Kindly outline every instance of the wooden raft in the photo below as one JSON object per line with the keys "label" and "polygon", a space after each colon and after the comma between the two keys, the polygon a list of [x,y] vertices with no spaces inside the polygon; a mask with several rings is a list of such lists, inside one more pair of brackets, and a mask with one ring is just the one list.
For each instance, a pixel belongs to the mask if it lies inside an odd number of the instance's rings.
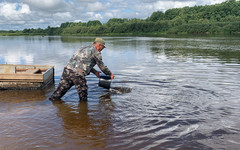
{"label": "wooden raft", "polygon": [[50,65],[25,65],[5,64],[0,64],[0,89],[41,89],[54,82],[54,66]]}

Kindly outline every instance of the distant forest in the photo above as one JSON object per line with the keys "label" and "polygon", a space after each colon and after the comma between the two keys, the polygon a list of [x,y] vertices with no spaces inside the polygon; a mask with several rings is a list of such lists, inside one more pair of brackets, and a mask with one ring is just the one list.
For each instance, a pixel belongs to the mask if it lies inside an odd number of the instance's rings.
{"label": "distant forest", "polygon": [[41,35],[150,35],[173,34],[240,34],[240,1],[232,0],[228,0],[220,4],[201,6],[178,8],[170,9],[164,12],[159,11],[153,12],[151,16],[146,19],[139,19],[135,18],[131,19],[114,18],[110,19],[107,23],[102,24],[99,20],[88,21],[87,23],[81,22],[69,22],[63,23],[58,27],[51,27],[49,26],[45,29],[25,29],[22,31],[8,31],[8,33],[20,33],[24,35],[34,35],[32,34]]}

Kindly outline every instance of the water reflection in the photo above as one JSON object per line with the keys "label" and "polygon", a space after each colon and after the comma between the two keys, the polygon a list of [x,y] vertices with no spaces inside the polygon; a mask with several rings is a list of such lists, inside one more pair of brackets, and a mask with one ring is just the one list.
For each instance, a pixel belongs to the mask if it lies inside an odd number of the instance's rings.
{"label": "water reflection", "polygon": [[[107,146],[107,140],[109,139],[109,135],[111,131],[110,126],[111,128],[111,120],[109,116],[107,115],[111,115],[109,113],[105,113],[101,112],[104,110],[99,111],[93,110],[88,108],[88,102],[84,101],[81,101],[76,105],[72,103],[68,103],[63,101],[54,101],[53,104],[57,109],[57,115],[61,118],[63,123],[62,126],[64,127],[65,131],[65,136],[75,140],[75,146],[79,148],[77,145],[81,146],[85,148],[103,148]],[[102,113],[100,114],[97,113]]]}
{"label": "water reflection", "polygon": [[41,90],[0,90],[0,103],[6,102],[7,103],[11,102],[16,103],[32,101],[34,102],[38,101],[42,101],[46,99],[47,99],[48,95],[51,90],[52,86],[49,87],[49,88]]}
{"label": "water reflection", "polygon": [[93,41],[95,40],[95,37],[85,37],[87,36],[83,37],[71,36],[61,36],[61,38],[60,38],[63,43],[94,43],[90,41]]}
{"label": "water reflection", "polygon": [[[231,62],[235,61],[240,62],[239,39],[235,37],[227,38],[169,38],[162,38],[138,37],[134,38],[130,37],[105,37],[107,42],[108,48],[124,52],[129,53],[130,59],[126,58],[131,61],[137,58],[130,55],[135,55],[136,53],[131,51],[137,51],[141,49],[149,49],[155,54],[160,53],[165,54],[168,58],[176,56],[183,58],[195,58],[199,57],[204,58],[210,58],[208,57],[216,58],[224,62]],[[71,56],[79,47],[87,44],[91,44],[91,41],[93,41],[94,37],[87,37],[65,36],[29,36],[25,37],[0,37],[0,63],[4,63],[25,64],[55,64],[59,65],[59,60],[61,60],[63,66]],[[44,57],[48,58],[48,62],[43,62],[42,59]],[[113,55],[112,53],[109,55]]]}
{"label": "water reflection", "polygon": [[[166,39],[164,40],[158,40],[150,41],[151,45],[151,51],[155,54],[160,55],[164,55],[168,58],[176,58],[180,59],[185,60],[189,58],[197,60],[202,59],[213,59],[211,60],[217,59],[222,62],[227,63],[236,63],[234,62],[240,63],[240,53],[238,45],[238,43],[234,42],[237,40],[228,40],[224,39],[217,41],[218,40],[191,39]],[[225,46],[228,45],[230,46]]]}
{"label": "water reflection", "polygon": [[[81,101],[69,100],[65,101],[61,100],[52,102],[57,109],[57,116],[62,119],[62,125],[65,131],[65,136],[75,140],[75,146],[79,148],[78,145],[81,148],[95,148],[93,149],[100,148],[107,148],[107,143],[112,135],[113,131],[112,124],[113,121],[112,114],[115,108],[115,103],[113,102],[111,97],[117,94],[121,94],[130,92],[131,90],[130,88],[120,87],[114,87],[99,97],[99,102],[96,104],[94,104],[90,101]],[[89,106],[89,102],[90,104],[92,106]]]}

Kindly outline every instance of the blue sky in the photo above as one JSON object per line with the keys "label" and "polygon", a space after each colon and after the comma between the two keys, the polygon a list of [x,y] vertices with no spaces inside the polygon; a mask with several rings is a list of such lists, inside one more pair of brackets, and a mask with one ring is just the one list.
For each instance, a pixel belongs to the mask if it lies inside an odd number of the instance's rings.
{"label": "blue sky", "polygon": [[98,20],[105,24],[110,18],[134,18],[145,19],[150,16],[153,12],[158,11],[165,11],[172,8],[181,8],[186,6],[205,5],[209,5],[219,3],[226,1],[227,0],[132,0],[134,1],[126,0],[0,0],[0,30],[21,30],[27,28],[45,28],[48,26],[55,27],[60,25],[65,22],[87,22],[90,20]]}

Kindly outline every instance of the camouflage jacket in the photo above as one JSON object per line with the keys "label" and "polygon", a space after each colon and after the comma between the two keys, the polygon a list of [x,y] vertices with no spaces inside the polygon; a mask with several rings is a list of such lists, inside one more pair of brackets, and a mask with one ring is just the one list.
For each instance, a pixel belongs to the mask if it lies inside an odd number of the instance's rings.
{"label": "camouflage jacket", "polygon": [[95,74],[97,72],[93,67],[97,64],[101,71],[107,75],[111,75],[111,71],[105,66],[102,60],[102,57],[101,52],[97,51],[96,47],[94,45],[90,45],[90,46],[83,47],[77,50],[70,60],[69,61],[66,66],[66,68],[71,69],[77,73],[84,76],[91,74],[89,73],[91,72]]}

